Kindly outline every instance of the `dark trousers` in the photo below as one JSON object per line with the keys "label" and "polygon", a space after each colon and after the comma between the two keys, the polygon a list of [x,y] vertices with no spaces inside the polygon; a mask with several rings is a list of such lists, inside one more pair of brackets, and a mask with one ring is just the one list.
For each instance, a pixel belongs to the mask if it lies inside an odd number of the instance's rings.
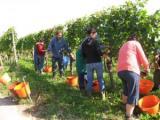
{"label": "dark trousers", "polygon": [[85,77],[85,73],[78,73],[78,81],[80,90],[85,90],[86,82]]}
{"label": "dark trousers", "polygon": [[37,71],[42,72],[44,64],[44,56],[35,55],[34,58],[34,59],[35,70],[39,70]]}
{"label": "dark trousers", "polygon": [[58,67],[60,75],[61,77],[63,74],[63,70],[64,72],[63,67],[63,57],[58,58],[54,58],[53,56],[52,61],[52,68],[53,76],[54,78],[56,74],[57,64],[58,62]]}

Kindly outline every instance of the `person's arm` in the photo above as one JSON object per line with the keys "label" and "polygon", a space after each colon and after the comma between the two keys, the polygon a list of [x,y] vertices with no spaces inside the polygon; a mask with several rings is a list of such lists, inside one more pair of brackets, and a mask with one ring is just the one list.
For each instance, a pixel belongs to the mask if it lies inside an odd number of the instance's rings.
{"label": "person's arm", "polygon": [[64,41],[64,49],[70,54],[71,53],[71,49],[68,44],[69,43],[64,40],[63,43]]}
{"label": "person's arm", "polygon": [[69,52],[69,55],[71,62],[75,60],[75,56],[74,55],[71,51],[71,49],[68,44],[68,42],[64,41],[64,48],[67,52],[68,54]]}
{"label": "person's arm", "polygon": [[138,41],[136,44],[137,56],[138,54],[138,60],[141,66],[143,66],[146,71],[149,71],[149,63],[143,50],[142,47]]}
{"label": "person's arm", "polygon": [[81,49],[82,55],[85,59],[86,58],[85,49],[85,42],[83,42],[81,46]]}
{"label": "person's arm", "polygon": [[95,48],[100,56],[103,56],[103,52],[101,51],[101,47],[99,42],[97,41],[95,41]]}

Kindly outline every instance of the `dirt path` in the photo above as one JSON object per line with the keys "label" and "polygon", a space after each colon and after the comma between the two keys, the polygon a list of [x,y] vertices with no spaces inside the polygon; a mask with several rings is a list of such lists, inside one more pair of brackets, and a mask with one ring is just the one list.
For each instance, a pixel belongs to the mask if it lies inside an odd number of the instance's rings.
{"label": "dirt path", "polygon": [[5,97],[0,95],[0,119],[3,120],[41,120],[39,119],[34,117],[30,114],[24,111],[26,110],[30,107],[32,106],[24,105],[16,105],[16,104],[12,99],[11,97]]}

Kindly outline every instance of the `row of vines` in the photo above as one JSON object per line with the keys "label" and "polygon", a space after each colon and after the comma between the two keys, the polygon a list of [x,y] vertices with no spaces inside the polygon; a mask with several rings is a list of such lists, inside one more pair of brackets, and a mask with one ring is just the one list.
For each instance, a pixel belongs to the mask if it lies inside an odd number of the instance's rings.
{"label": "row of vines", "polygon": [[19,39],[17,39],[17,36],[15,31],[14,28],[9,28],[7,32],[3,34],[0,38],[0,49],[1,53],[6,53],[4,54],[10,55],[11,54],[13,50],[12,45],[13,47],[11,33],[15,32],[14,33],[15,40],[18,53],[20,53],[31,52],[34,45],[40,38],[44,38],[44,41],[45,39],[47,46],[54,34],[57,29],[63,29],[64,33],[64,36],[68,41],[72,49],[76,49],[84,38],[85,36],[85,31],[87,27],[92,26],[96,27],[101,40],[105,45],[107,45],[110,50],[112,54],[110,54],[110,58],[116,58],[118,51],[119,48],[126,39],[130,34],[134,33],[138,34],[139,38],[140,41],[145,50],[147,55],[152,55],[159,46],[160,44],[160,10],[157,10],[154,14],[150,15],[146,12],[145,6],[147,1],[141,0],[137,0],[135,3],[128,1],[123,5],[117,7],[113,7],[99,11],[89,16],[84,17],[73,20],[63,25],[53,27],[53,28],[41,31],[36,33],[30,34],[26,36]]}

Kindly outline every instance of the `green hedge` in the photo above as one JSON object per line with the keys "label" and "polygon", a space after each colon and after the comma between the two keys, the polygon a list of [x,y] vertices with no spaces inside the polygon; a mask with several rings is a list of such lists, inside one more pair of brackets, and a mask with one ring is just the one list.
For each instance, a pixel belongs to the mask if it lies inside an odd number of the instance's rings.
{"label": "green hedge", "polygon": [[[160,37],[159,39],[160,31],[160,10],[158,10],[152,15],[148,15],[147,11],[145,9],[146,0],[137,0],[136,4],[130,1],[127,2],[123,5],[116,7],[112,7],[95,13],[85,17],[79,18],[75,20],[69,22],[64,25],[56,26],[50,29],[39,31],[41,32],[31,34],[19,39],[17,45],[17,49],[20,50],[31,50],[36,42],[37,41],[41,38],[43,37],[48,45],[49,42],[54,35],[55,31],[58,29],[63,29],[65,38],[67,39],[72,49],[76,49],[78,47],[85,36],[85,31],[87,27],[92,26],[96,27],[99,35],[104,44],[108,45],[109,49],[110,49],[112,54],[111,55],[112,57],[116,57],[119,49],[121,45],[125,42],[127,38],[130,34],[134,33],[138,34],[139,38],[139,39],[147,54],[148,55],[150,55],[154,53],[155,49],[157,49],[159,44],[160,44]],[[0,42],[2,42],[1,38]]]}

